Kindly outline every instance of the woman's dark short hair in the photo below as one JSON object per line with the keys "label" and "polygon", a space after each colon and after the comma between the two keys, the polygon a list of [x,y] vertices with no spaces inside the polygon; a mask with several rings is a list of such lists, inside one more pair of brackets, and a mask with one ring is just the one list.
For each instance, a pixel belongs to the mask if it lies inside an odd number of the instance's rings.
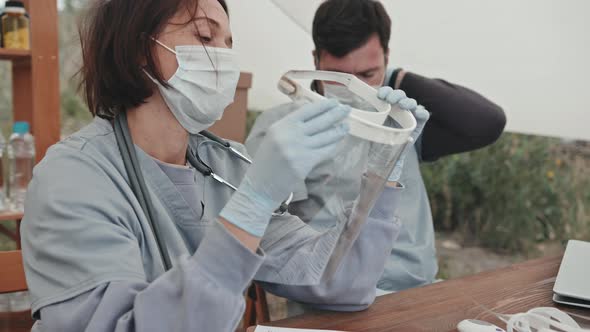
{"label": "woman's dark short hair", "polygon": [[337,57],[343,57],[352,51],[361,47],[375,34],[379,36],[380,43],[386,53],[389,49],[389,43],[391,35],[391,20],[384,7],[379,1],[373,0],[326,0],[319,8],[316,13],[313,24],[313,39],[318,57],[321,51],[325,51]]}
{"label": "woman's dark short hair", "polygon": [[[139,1],[123,0],[93,0],[94,4],[80,26],[80,37],[82,49],[83,64],[80,70],[81,82],[88,106],[93,115],[109,120],[122,110],[138,106],[153,94],[153,83],[143,71],[144,69],[163,85],[168,86],[158,67],[153,41],[149,37],[159,35],[170,19],[184,6],[191,12],[192,18],[187,24],[191,23],[197,13],[198,0],[143,0]],[[218,0],[227,14],[228,10],[225,0]]]}

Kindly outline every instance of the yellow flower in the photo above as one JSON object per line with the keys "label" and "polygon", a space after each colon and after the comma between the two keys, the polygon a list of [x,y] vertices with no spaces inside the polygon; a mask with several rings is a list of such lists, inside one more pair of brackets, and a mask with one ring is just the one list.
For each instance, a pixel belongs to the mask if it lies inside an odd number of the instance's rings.
{"label": "yellow flower", "polygon": [[555,163],[557,167],[560,167],[561,166],[563,162],[562,160],[558,158],[558,159],[555,160]]}
{"label": "yellow flower", "polygon": [[553,180],[555,176],[555,173],[551,170],[547,172],[547,177],[549,180]]}

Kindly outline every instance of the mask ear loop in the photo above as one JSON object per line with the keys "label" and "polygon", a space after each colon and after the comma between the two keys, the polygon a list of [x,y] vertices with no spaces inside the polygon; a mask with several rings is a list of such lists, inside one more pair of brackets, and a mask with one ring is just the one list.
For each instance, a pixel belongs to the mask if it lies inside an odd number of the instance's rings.
{"label": "mask ear loop", "polygon": [[177,55],[177,52],[157,39],[151,36],[149,38],[153,41],[167,50],[172,53],[176,55]]}

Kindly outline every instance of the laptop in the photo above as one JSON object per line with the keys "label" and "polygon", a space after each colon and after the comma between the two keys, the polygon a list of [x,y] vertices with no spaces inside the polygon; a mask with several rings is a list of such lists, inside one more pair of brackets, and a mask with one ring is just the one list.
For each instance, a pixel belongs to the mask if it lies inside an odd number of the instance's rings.
{"label": "laptop", "polygon": [[586,308],[590,308],[590,242],[571,240],[568,243],[558,274],[553,290],[554,294],[553,301],[558,303]]}

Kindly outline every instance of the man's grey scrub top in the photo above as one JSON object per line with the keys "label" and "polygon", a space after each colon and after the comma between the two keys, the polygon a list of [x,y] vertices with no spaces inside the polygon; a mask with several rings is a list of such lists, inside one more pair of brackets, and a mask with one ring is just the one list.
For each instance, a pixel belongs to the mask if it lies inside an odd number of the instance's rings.
{"label": "man's grey scrub top", "polygon": [[[354,234],[346,227],[348,220],[341,220],[330,230],[320,233],[292,215],[273,217],[264,236],[258,253],[251,252],[217,221],[218,214],[234,192],[195,171],[195,181],[164,172],[161,165],[140,149],[135,148],[156,213],[154,220],[158,224],[175,267],[165,273],[148,221],[130,187],[111,124],[105,120],[97,118],[88,126],[50,149],[44,159],[35,169],[28,193],[22,226],[23,254],[28,285],[32,296],[32,311],[38,320],[34,328],[36,332],[71,331],[234,331],[244,311],[244,292],[252,280],[256,278],[269,292],[323,309],[346,311],[361,310],[373,303],[378,278],[381,274],[399,228],[396,210],[400,189],[386,187],[368,218]],[[239,185],[247,165],[216,144],[203,144],[199,149],[199,156],[218,173],[232,183]],[[193,152],[206,138],[192,136],[189,144]],[[233,145],[245,153],[243,145]],[[196,186],[189,190],[178,185]],[[336,253],[334,248],[346,248]],[[334,258],[338,264],[329,265]]]}
{"label": "man's grey scrub top", "polygon": [[[438,269],[435,244],[434,229],[428,195],[420,171],[420,139],[415,149],[411,149],[406,158],[400,182],[406,187],[399,203],[398,214],[402,222],[400,233],[395,242],[385,266],[383,274],[379,276],[378,288],[385,291],[397,291],[432,283],[435,279]],[[323,179],[332,174],[335,167],[334,161],[329,160],[318,167],[306,178],[305,182],[298,185],[295,194],[295,202],[291,204],[291,211],[308,223],[312,218],[306,218],[306,211],[313,210],[312,206],[320,206],[335,193],[350,193],[348,199],[354,200],[358,193],[351,192],[349,188],[358,188],[362,169],[339,170],[340,181],[333,181],[334,187],[324,185]],[[255,156],[257,148],[271,125],[292,111],[295,107],[295,103],[289,103],[261,113],[251,131],[245,144],[250,154]],[[365,144],[365,149],[359,148],[344,149],[342,153],[355,153],[357,158],[361,158],[369,152]],[[389,82],[394,70],[389,70],[385,82]],[[318,229],[324,229],[327,225],[311,224]]]}

